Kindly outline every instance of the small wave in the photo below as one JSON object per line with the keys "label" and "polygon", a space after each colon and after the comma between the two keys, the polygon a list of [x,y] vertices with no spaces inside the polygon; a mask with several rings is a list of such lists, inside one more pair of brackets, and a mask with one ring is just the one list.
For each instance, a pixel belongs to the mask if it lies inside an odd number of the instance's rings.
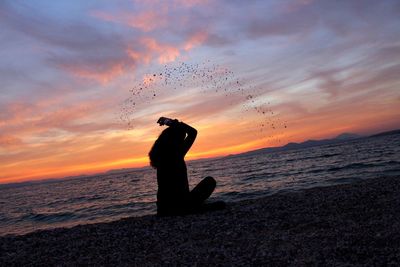
{"label": "small wave", "polygon": [[6,222],[10,220],[5,214],[1,214],[0,212],[0,222]]}
{"label": "small wave", "polygon": [[326,154],[319,157],[325,158],[328,158],[336,156],[340,156],[342,154],[336,153],[332,153],[334,154]]}
{"label": "small wave", "polygon": [[131,208],[141,204],[140,202],[130,202],[128,203],[117,204],[106,206],[105,205],[104,209],[120,209]]}
{"label": "small wave", "polygon": [[55,206],[65,204],[72,204],[84,202],[88,202],[97,200],[104,199],[105,197],[101,195],[95,195],[90,197],[84,196],[77,197],[64,199],[58,199],[48,204],[50,206]]}
{"label": "small wave", "polygon": [[102,199],[104,198],[104,196],[95,194],[96,195],[90,196],[85,196],[77,197],[69,199],[66,200],[67,203],[71,203],[82,202],[92,201]]}
{"label": "small wave", "polygon": [[309,171],[303,172],[306,173],[311,173],[313,174],[318,173],[325,172],[328,170],[321,168],[317,169],[314,169]]}
{"label": "small wave", "polygon": [[71,198],[61,199],[57,199],[53,201],[48,204],[50,206],[54,206],[62,204],[69,204],[73,203],[86,201],[86,197],[82,197],[84,196],[80,197]]}
{"label": "small wave", "polygon": [[70,220],[77,216],[73,213],[69,212],[60,212],[58,213],[32,213],[22,216],[21,220],[27,220],[37,222],[41,222],[52,223],[66,221]]}
{"label": "small wave", "polygon": [[339,178],[333,179],[329,179],[328,182],[333,184],[337,184],[352,183],[357,182],[362,180],[361,178],[351,177],[348,177],[344,178]]}
{"label": "small wave", "polygon": [[319,155],[315,156],[311,156],[299,158],[296,158],[288,159],[285,161],[286,163],[296,161],[310,160],[313,159],[324,158],[322,159],[338,156],[341,154],[337,153],[333,153],[329,154],[329,153],[327,154]]}
{"label": "small wave", "polygon": [[309,169],[297,170],[289,171],[285,174],[288,176],[294,176],[310,174],[314,174],[324,172],[328,171],[326,170],[328,169],[320,168],[317,168],[313,169]]}
{"label": "small wave", "polygon": [[260,173],[248,176],[242,179],[242,181],[255,181],[259,179],[267,179],[273,177],[277,175],[277,173],[263,172],[264,173]]}
{"label": "small wave", "polygon": [[242,175],[240,174],[245,174],[252,173],[257,170],[253,170],[249,168],[250,169],[239,170],[238,169],[237,174]]}
{"label": "small wave", "polygon": [[236,191],[232,191],[230,192],[222,193],[221,196],[225,196],[229,197],[232,196],[236,196],[240,193]]}
{"label": "small wave", "polygon": [[400,174],[400,169],[393,169],[389,170],[385,170],[382,172],[381,173],[386,176],[399,176]]}
{"label": "small wave", "polygon": [[390,160],[392,161],[388,161],[383,164],[387,165],[400,165],[400,162],[398,161]]}
{"label": "small wave", "polygon": [[338,171],[346,169],[361,169],[366,168],[380,166],[376,164],[366,163],[353,163],[351,164],[345,165],[340,167],[336,167],[328,168],[327,171],[332,172]]}
{"label": "small wave", "polygon": [[105,197],[100,195],[95,195],[95,196],[87,198],[87,201],[92,201],[102,199],[106,198]]}
{"label": "small wave", "polygon": [[328,158],[337,156],[341,155],[338,153],[335,153],[331,154],[325,154],[316,156],[312,156],[303,158],[304,159],[313,159],[324,158]]}

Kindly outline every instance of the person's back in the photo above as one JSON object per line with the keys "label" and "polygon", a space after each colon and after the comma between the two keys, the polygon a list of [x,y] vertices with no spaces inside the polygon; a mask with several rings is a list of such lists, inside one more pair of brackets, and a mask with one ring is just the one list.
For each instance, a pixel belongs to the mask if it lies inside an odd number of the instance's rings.
{"label": "person's back", "polygon": [[184,205],[187,201],[189,194],[189,187],[188,182],[186,165],[183,158],[181,159],[176,159],[173,161],[169,161],[161,163],[157,169],[157,181],[158,185],[157,200],[158,213],[179,213],[185,209]]}

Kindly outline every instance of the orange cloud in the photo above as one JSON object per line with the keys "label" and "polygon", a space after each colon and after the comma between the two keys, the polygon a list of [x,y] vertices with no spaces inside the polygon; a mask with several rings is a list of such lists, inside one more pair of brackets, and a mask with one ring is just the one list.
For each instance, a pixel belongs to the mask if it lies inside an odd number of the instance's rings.
{"label": "orange cloud", "polygon": [[179,49],[171,45],[159,43],[156,39],[148,37],[143,37],[139,42],[144,46],[145,52],[139,52],[131,48],[127,48],[127,55],[134,60],[139,60],[145,63],[149,63],[153,58],[157,58],[158,62],[161,64],[163,64],[175,61],[180,54]]}
{"label": "orange cloud", "polygon": [[81,66],[77,65],[65,65],[62,67],[71,73],[79,77],[87,79],[94,80],[104,85],[108,83],[115,78],[119,76],[124,72],[124,68],[122,63],[114,63],[114,64],[106,69],[102,70],[95,70],[82,68]]}
{"label": "orange cloud", "polygon": [[144,9],[137,12],[137,9],[130,11],[118,11],[113,14],[105,11],[97,10],[91,11],[90,15],[104,21],[116,23],[128,26],[140,30],[144,32],[148,32],[163,28],[166,28],[170,26],[169,22],[172,21],[169,13],[171,10],[175,10],[179,8],[191,8],[195,6],[204,5],[210,2],[207,0],[183,0],[163,1],[151,0],[149,1],[145,0],[138,1],[134,1],[136,6]]}
{"label": "orange cloud", "polygon": [[91,119],[92,115],[101,118],[102,114],[106,109],[108,99],[99,99],[84,101],[70,105],[64,105],[60,102],[47,100],[33,104],[18,103],[10,104],[2,109],[2,113],[5,118],[0,125],[2,133],[0,136],[0,143],[10,152],[14,152],[26,149],[30,149],[30,145],[36,144],[45,141],[56,139],[62,140],[64,135],[70,135],[74,136],[81,133],[92,133],[100,130],[109,129],[120,129],[121,126],[113,122],[104,121],[100,119],[96,120]]}
{"label": "orange cloud", "polygon": [[196,33],[193,35],[184,43],[183,48],[184,50],[188,51],[194,48],[195,47],[200,45],[205,42],[208,36],[208,33],[204,31],[199,31],[201,32]]}
{"label": "orange cloud", "polygon": [[127,48],[126,52],[131,59],[135,61],[143,62],[147,64],[150,63],[153,58],[156,58],[159,64],[164,64],[169,63],[174,61],[181,55],[180,50],[180,46],[183,50],[188,51],[192,49],[197,46],[201,45],[207,39],[208,35],[206,32],[202,31],[192,35],[181,45],[176,46],[160,42],[153,38],[149,37],[144,37],[139,40],[138,43],[142,44],[144,48],[144,51],[139,51],[132,48]]}
{"label": "orange cloud", "polygon": [[173,46],[159,43],[158,41],[152,38],[143,38],[141,41],[145,46],[149,52],[158,55],[158,61],[160,64],[164,64],[169,62],[173,62],[180,54],[179,49]]}
{"label": "orange cloud", "polygon": [[157,13],[153,11],[147,11],[132,17],[130,17],[126,20],[129,26],[138,28],[144,31],[150,31],[161,27],[166,25],[166,20]]}
{"label": "orange cloud", "polygon": [[22,145],[22,143],[23,143],[21,139],[10,135],[0,135],[0,147],[14,148],[15,147]]}
{"label": "orange cloud", "polygon": [[137,62],[142,62],[146,64],[148,64],[150,63],[152,59],[152,55],[149,53],[141,53],[131,48],[128,48],[126,51],[126,52],[131,59]]}
{"label": "orange cloud", "polygon": [[133,14],[130,12],[121,12],[117,15],[114,15],[107,12],[100,11],[96,11],[90,12],[94,17],[110,22],[122,24],[131,27],[139,29],[145,32],[147,32],[166,26],[167,22],[166,17],[165,19],[165,14],[160,13],[153,10],[148,10],[137,14]]}
{"label": "orange cloud", "polygon": [[[181,54],[182,51],[189,51],[205,42],[208,37],[208,33],[203,30],[192,33],[186,33],[181,40],[175,43],[171,43],[167,41],[160,41],[161,37],[154,37],[149,34],[144,36],[140,35],[134,36],[134,40],[129,43],[135,43],[135,46],[125,44],[122,53],[127,55],[128,60],[121,58],[115,62],[98,62],[94,60],[95,64],[91,64],[90,68],[82,67],[86,64],[75,64],[73,65],[63,64],[62,67],[77,76],[80,77],[94,80],[102,84],[106,84],[115,78],[124,73],[125,69],[129,67],[136,66],[138,62],[149,64],[152,60],[156,59],[159,64],[164,64],[175,61]],[[130,11],[118,11],[114,13],[98,10],[90,12],[90,15],[102,20],[119,24],[138,29],[146,33],[170,26],[169,23],[180,23],[185,24],[188,16],[180,14],[177,17],[171,18],[170,10],[183,7],[188,8],[197,5],[203,5],[209,1],[187,1],[179,0],[171,2],[158,1],[141,1],[137,3],[137,9]],[[109,59],[105,57],[106,61]]]}

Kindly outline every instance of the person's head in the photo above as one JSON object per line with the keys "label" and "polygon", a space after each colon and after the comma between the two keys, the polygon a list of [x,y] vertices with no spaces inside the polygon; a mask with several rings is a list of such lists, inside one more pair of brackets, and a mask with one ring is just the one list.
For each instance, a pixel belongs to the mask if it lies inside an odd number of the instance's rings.
{"label": "person's head", "polygon": [[174,127],[169,127],[162,131],[160,135],[153,145],[149,153],[150,163],[152,167],[157,168],[162,161],[168,161],[173,159],[179,156],[180,149],[183,144],[186,134],[184,130],[177,126],[172,126]]}

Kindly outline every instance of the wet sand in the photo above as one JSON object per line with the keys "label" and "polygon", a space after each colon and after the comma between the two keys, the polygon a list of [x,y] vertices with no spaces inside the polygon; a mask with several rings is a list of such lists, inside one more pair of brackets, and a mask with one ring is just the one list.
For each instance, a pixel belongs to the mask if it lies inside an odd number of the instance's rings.
{"label": "wet sand", "polygon": [[116,222],[78,226],[68,229],[59,229],[36,232],[21,236],[10,236],[0,237],[0,266],[42,265],[47,266],[105,265],[116,266],[173,266],[177,265],[224,266],[308,266],[312,265],[333,266],[353,265],[378,266],[398,266],[400,262],[400,178],[377,178],[351,184],[309,189],[296,192],[278,194],[260,199],[231,203],[226,210],[182,217],[159,218],[155,216],[122,219]]}

